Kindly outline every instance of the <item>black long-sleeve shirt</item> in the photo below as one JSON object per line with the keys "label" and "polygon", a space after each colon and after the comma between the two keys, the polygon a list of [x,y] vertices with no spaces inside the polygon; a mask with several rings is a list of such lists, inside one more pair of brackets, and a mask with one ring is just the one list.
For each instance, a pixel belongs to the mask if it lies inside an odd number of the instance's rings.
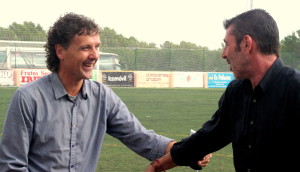
{"label": "black long-sleeve shirt", "polygon": [[234,164],[236,171],[245,171],[249,172],[256,171],[270,172],[279,171],[285,172],[294,171],[299,171],[300,159],[300,82],[300,72],[285,66],[279,57],[258,85],[253,89],[249,80],[235,80],[230,83],[219,101],[219,107],[211,119],[204,124],[202,128],[193,135],[175,144],[171,150],[171,156],[176,164],[194,167],[197,161],[207,154],[218,150],[231,143],[233,148]]}

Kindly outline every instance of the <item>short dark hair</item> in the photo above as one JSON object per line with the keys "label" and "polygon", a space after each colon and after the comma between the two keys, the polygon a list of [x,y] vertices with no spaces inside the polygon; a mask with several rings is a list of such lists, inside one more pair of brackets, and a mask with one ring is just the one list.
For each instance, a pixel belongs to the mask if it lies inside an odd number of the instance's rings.
{"label": "short dark hair", "polygon": [[236,38],[236,42],[239,46],[243,38],[243,36],[248,35],[252,37],[255,40],[260,51],[265,54],[275,54],[279,57],[279,50],[280,46],[279,37],[279,33],[278,28],[276,22],[271,15],[262,9],[254,9],[240,14],[233,18],[224,21],[224,28],[227,29],[231,25],[233,26],[233,30],[231,34],[233,34]]}
{"label": "short dark hair", "polygon": [[98,25],[91,19],[85,16],[76,14],[74,13],[68,13],[63,16],[60,17],[49,30],[47,36],[47,41],[44,47],[46,52],[46,56],[47,60],[46,59],[47,67],[48,69],[53,72],[58,72],[59,64],[59,60],[56,54],[55,47],[55,45],[59,44],[65,48],[68,48],[72,40],[75,35],[89,35],[98,34],[100,33],[100,29]]}

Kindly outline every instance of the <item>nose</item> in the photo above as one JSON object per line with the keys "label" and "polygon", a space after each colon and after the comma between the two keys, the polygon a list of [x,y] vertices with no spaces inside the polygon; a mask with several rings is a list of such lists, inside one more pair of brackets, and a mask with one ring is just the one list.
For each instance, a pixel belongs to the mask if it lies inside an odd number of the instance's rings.
{"label": "nose", "polygon": [[99,49],[97,48],[93,48],[90,53],[89,58],[93,59],[98,60],[99,56]]}
{"label": "nose", "polygon": [[224,47],[221,55],[221,56],[223,59],[227,59],[227,55],[226,50]]}

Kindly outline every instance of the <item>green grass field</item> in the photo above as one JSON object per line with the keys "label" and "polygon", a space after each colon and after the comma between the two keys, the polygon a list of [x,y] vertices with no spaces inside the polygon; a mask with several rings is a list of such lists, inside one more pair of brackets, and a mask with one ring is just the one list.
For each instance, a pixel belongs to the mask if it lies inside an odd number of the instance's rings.
{"label": "green grass field", "polygon": [[[112,88],[118,94],[128,107],[131,112],[136,115],[136,116],[147,129],[152,129],[159,134],[172,138],[178,141],[189,136],[190,129],[198,130],[206,120],[210,119],[217,107],[217,102],[224,90],[224,89],[183,88],[182,88]],[[149,163],[149,161],[135,154],[116,139],[108,135],[105,138],[104,144],[97,169],[100,172],[129,172],[143,171]],[[214,172],[234,172],[231,145],[228,146],[213,154],[210,164],[201,171]],[[0,132],[1,134],[8,104],[12,95],[16,88],[0,87]],[[187,167],[178,167],[167,171],[178,172],[190,172],[195,171]]]}

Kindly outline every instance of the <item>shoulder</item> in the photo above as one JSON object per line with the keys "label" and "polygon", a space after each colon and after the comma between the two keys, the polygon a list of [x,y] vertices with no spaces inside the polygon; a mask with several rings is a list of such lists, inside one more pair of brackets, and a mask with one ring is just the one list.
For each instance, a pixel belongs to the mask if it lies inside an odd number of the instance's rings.
{"label": "shoulder", "polygon": [[242,88],[243,84],[243,83],[246,84],[243,82],[247,82],[243,80],[237,80],[235,79],[231,81],[228,85],[226,89],[227,93],[228,91],[231,92],[237,89]]}
{"label": "shoulder", "polygon": [[111,96],[115,97],[116,96],[113,90],[109,87],[103,84],[96,81],[89,80],[85,80],[84,86],[87,94],[91,96],[97,97],[101,96],[99,97],[113,97]]}
{"label": "shoulder", "polygon": [[110,109],[113,107],[119,107],[124,105],[124,104],[120,97],[109,87],[101,83],[94,81],[89,80],[85,80],[86,93],[88,98],[92,101],[98,102],[102,105],[106,105],[104,106],[108,109]]}
{"label": "shoulder", "polygon": [[19,87],[17,91],[23,94],[33,94],[33,95],[37,92],[45,91],[49,88],[51,87],[50,76],[51,75],[46,75],[41,78],[26,84]]}
{"label": "shoulder", "polygon": [[242,80],[237,80],[236,79],[232,80],[229,84],[228,87],[238,87],[242,85]]}
{"label": "shoulder", "polygon": [[282,70],[281,75],[281,79],[288,85],[286,86],[290,86],[300,88],[300,71],[297,70],[289,67],[284,67]]}
{"label": "shoulder", "polygon": [[85,86],[92,91],[100,91],[98,90],[107,91],[112,91],[110,90],[112,89],[107,86],[103,84],[96,81],[88,80],[89,79],[85,80]]}

